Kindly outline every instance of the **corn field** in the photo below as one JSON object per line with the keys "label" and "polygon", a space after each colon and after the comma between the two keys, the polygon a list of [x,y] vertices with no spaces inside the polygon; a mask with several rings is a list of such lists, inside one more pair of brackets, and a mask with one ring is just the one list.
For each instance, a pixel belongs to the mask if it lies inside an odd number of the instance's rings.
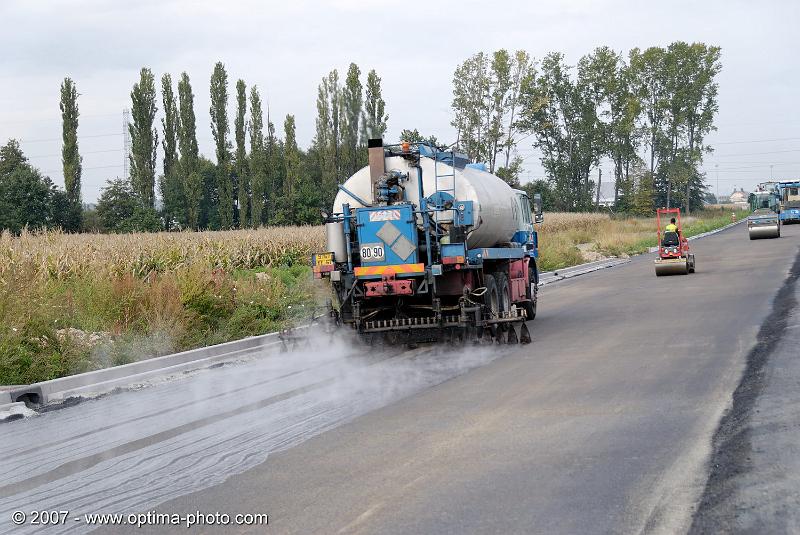
{"label": "corn field", "polygon": [[228,271],[308,263],[311,252],[322,250],[325,242],[323,226],[305,227],[272,227],[253,230],[245,230],[144,234],[66,234],[58,231],[38,232],[24,232],[18,237],[5,232],[0,235],[0,282],[13,273],[24,273],[39,280],[63,280],[82,276],[116,277],[130,274],[137,277],[144,277],[153,273],[168,273],[192,267],[201,267]]}

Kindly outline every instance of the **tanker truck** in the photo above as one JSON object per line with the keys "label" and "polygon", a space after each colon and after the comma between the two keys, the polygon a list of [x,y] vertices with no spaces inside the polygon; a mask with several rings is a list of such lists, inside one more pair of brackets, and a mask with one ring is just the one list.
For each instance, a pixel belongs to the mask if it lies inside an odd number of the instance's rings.
{"label": "tanker truck", "polygon": [[498,177],[486,171],[484,165],[470,162],[464,155],[423,143],[405,143],[384,146],[382,139],[368,140],[368,164],[340,185],[331,212],[325,214],[326,250],[311,255],[314,277],[330,279],[329,315],[335,324],[350,327],[367,340],[414,344],[421,341],[484,339],[509,343],[530,343],[530,334],[525,322],[536,316],[538,281],[538,236],[534,225],[543,221],[541,198],[535,194],[532,206],[526,192],[514,189]]}

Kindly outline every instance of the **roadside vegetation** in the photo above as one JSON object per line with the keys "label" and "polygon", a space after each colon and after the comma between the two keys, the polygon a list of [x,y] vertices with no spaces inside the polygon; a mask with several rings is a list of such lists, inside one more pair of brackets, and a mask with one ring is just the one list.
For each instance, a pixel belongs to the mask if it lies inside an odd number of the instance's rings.
{"label": "roadside vegetation", "polygon": [[308,314],[316,300],[308,262],[309,253],[322,247],[324,237],[321,227],[279,227],[244,231],[110,235],[72,235],[59,232],[26,233],[16,237],[5,231],[0,237],[0,384],[25,384],[277,330]]}
{"label": "roadside vegetation", "polygon": [[[550,271],[608,257],[622,257],[646,252],[657,244],[656,233],[656,217],[613,216],[608,214],[590,213],[545,213],[545,220],[540,229],[539,241],[540,245],[540,271]],[[688,237],[719,228],[731,222],[731,214],[735,212],[737,221],[747,216],[747,212],[727,209],[707,209],[682,218],[684,233]]]}
{"label": "roadside vegetation", "polygon": [[[325,299],[325,286],[313,282],[308,264],[311,252],[324,249],[323,227],[301,227],[273,227],[254,230],[140,234],[67,234],[57,231],[0,235],[0,384],[26,384],[278,330],[310,316]],[[614,217],[595,213],[548,213],[540,230],[541,270],[557,269],[604,257],[642,253],[655,244],[655,218]],[[710,210],[696,213],[683,222],[687,236],[723,226],[731,221],[731,210]]]}

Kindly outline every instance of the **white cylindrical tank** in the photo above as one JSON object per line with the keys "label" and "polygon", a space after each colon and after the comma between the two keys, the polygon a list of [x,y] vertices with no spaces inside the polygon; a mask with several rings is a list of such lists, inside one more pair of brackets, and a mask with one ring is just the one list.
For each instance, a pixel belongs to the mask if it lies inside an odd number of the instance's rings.
{"label": "white cylindrical tank", "polygon": [[[474,226],[466,239],[470,248],[490,247],[502,242],[509,241],[517,230],[520,208],[515,191],[499,177],[478,169],[468,167],[461,169],[455,169],[455,196],[458,201],[473,201]],[[386,157],[386,171],[397,170],[408,174],[408,180],[402,182],[405,192],[405,199],[419,207],[418,182],[418,170],[410,165],[405,158],[398,156]],[[370,173],[369,167],[365,167],[350,177],[342,186],[355,196],[368,202],[372,200]],[[424,193],[427,198],[436,192],[434,169],[434,159],[422,156],[420,160],[423,176]],[[344,203],[348,203],[351,209],[362,207],[360,202],[341,189],[336,195],[333,208],[333,213],[342,213]],[[453,173],[453,168],[439,161],[436,168],[440,176],[439,189],[452,189],[453,177],[441,177]],[[439,221],[444,223],[452,222],[452,211],[439,214]],[[417,218],[421,227],[422,218]]]}
{"label": "white cylindrical tank", "polygon": [[334,253],[335,262],[345,262],[347,258],[346,245],[346,241],[344,233],[344,223],[340,221],[338,222],[325,223],[326,239],[326,251]]}

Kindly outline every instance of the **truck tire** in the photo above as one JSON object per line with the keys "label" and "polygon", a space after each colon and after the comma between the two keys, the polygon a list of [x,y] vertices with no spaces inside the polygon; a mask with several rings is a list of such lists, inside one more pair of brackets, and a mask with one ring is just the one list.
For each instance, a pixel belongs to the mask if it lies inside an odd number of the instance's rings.
{"label": "truck tire", "polygon": [[508,312],[511,308],[511,304],[509,283],[507,275],[502,272],[496,272],[495,277],[498,290],[499,307],[501,312]]}
{"label": "truck tire", "polygon": [[500,300],[499,298],[497,281],[493,275],[485,275],[484,280],[484,286],[487,290],[484,294],[484,303],[493,317],[496,317],[500,311]]}
{"label": "truck tire", "polygon": [[535,264],[531,261],[528,271],[528,283],[526,286],[526,297],[528,300],[522,305],[526,313],[526,320],[529,321],[535,319],[536,315],[538,295],[538,284]]}
{"label": "truck tire", "polygon": [[[497,281],[500,306],[501,313],[510,311],[512,306],[510,294],[510,289],[508,277],[504,272],[496,272],[495,276]],[[498,327],[500,332],[506,332],[510,327],[510,325],[506,323],[501,323]]]}
{"label": "truck tire", "polygon": [[[500,309],[500,301],[498,293],[498,288],[496,280],[493,275],[484,275],[484,286],[487,290],[484,294],[484,303],[489,312],[490,319],[498,316]],[[493,324],[488,329],[489,334],[494,338],[498,334],[497,324]],[[480,339],[484,334],[483,328],[480,327],[478,335]]]}

